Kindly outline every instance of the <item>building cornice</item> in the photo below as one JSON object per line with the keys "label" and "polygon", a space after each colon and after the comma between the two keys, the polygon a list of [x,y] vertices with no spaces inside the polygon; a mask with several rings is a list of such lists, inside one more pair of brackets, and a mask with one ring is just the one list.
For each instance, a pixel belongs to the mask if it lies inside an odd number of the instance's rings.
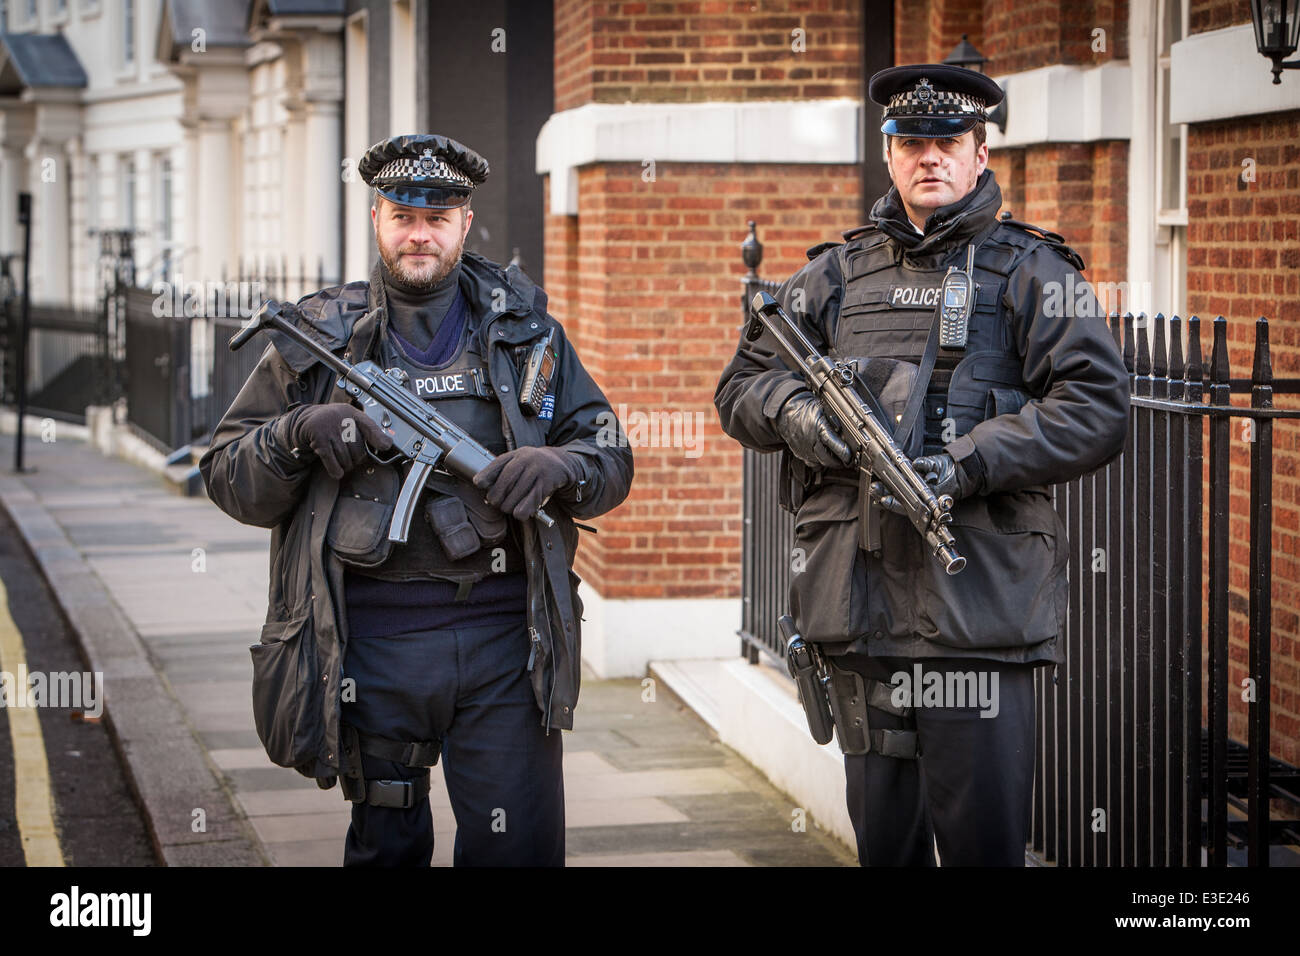
{"label": "building cornice", "polygon": [[1253,28],[1249,23],[1194,35],[1173,45],[1171,49],[1170,121],[1176,123],[1202,123],[1253,115],[1300,109],[1300,73],[1284,73],[1280,85],[1273,85],[1268,60],[1257,52]]}
{"label": "building cornice", "polygon": [[991,149],[1051,143],[1090,142],[1130,138],[1132,130],[1130,104],[1132,95],[1130,67],[1128,61],[1111,61],[1094,67],[1060,64],[994,78],[1006,91],[1008,120],[1005,132],[988,126],[988,143]]}
{"label": "building cornice", "polygon": [[550,212],[573,215],[577,213],[577,169],[584,165],[603,162],[768,163],[853,164],[860,161],[859,140],[860,102],[853,99],[742,102],[589,104],[551,115],[537,137],[536,172],[550,175]]}

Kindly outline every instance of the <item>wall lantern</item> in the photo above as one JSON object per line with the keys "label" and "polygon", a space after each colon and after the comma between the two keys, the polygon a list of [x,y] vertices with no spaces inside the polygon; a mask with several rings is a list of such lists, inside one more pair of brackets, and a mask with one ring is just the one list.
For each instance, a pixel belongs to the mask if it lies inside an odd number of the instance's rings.
{"label": "wall lantern", "polygon": [[1258,53],[1272,60],[1273,85],[1279,84],[1282,69],[1300,69],[1300,60],[1284,61],[1285,58],[1296,51],[1300,32],[1300,0],[1251,0],[1251,11]]}
{"label": "wall lantern", "polygon": [[[942,62],[947,65],[953,65],[969,69],[984,74],[984,68],[988,61],[968,40],[967,35],[963,34],[960,42]],[[1004,133],[1008,114],[1008,99],[1004,90],[1003,100],[988,116],[988,122],[996,126]],[[1300,0],[1291,0],[1292,3],[1300,3]]]}

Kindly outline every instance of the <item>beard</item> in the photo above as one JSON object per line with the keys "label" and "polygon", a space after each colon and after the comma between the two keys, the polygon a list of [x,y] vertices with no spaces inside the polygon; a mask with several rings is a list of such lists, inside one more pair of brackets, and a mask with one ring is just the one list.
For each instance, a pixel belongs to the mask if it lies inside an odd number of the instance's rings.
{"label": "beard", "polygon": [[[452,249],[439,250],[431,246],[423,248],[414,247],[396,248],[379,245],[380,256],[390,274],[413,291],[430,291],[450,275],[462,258],[464,241],[460,239]],[[411,253],[427,254],[430,258],[425,262],[407,264],[406,255]]]}

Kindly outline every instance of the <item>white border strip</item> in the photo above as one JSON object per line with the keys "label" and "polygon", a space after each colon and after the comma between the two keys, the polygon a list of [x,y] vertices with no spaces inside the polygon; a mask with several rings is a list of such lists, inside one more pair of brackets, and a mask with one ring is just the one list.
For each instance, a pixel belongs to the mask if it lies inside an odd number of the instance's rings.
{"label": "white border strip", "polygon": [[1016,147],[1042,143],[1081,142],[1131,138],[1131,76],[1128,61],[1111,61],[1096,67],[1056,65],[995,78],[1007,94],[1008,122],[1005,133],[990,125],[988,129],[989,148]]}
{"label": "white border strip", "polygon": [[536,172],[551,175],[550,213],[577,215],[577,168],[596,162],[681,162],[853,164],[859,162],[859,127],[861,104],[856,98],[827,100],[720,103],[589,104],[552,115],[544,125],[537,138]]}
{"label": "white border strip", "polygon": [[1271,62],[1256,51],[1253,26],[1245,24],[1194,35],[1173,45],[1171,49],[1171,88],[1170,117],[1172,123],[1199,123],[1281,111],[1300,109],[1300,71],[1284,71],[1280,86],[1272,83]]}

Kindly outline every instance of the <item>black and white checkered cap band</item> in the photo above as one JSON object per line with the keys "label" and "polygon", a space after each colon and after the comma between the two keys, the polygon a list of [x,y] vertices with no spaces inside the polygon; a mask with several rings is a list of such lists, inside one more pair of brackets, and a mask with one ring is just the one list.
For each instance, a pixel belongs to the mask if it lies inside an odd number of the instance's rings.
{"label": "black and white checkered cap band", "polygon": [[472,180],[446,162],[442,157],[428,153],[420,157],[402,157],[385,164],[374,177],[373,181],[375,185],[391,183],[434,184],[463,187],[473,190],[474,184]]}
{"label": "black and white checkered cap band", "polygon": [[915,88],[891,96],[884,116],[944,115],[985,117],[985,100],[967,94],[934,89],[924,78]]}

